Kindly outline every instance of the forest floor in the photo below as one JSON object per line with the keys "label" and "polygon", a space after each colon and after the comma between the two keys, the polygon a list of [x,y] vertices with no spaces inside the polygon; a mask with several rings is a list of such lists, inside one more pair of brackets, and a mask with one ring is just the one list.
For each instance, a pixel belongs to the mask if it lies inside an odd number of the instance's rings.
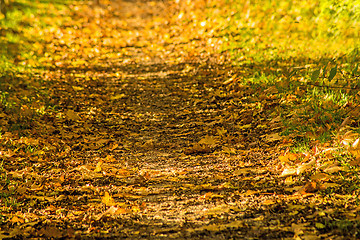
{"label": "forest floor", "polygon": [[[56,17],[62,21],[61,28],[49,28],[42,33],[45,42],[37,54],[42,56],[38,67],[31,80],[17,76],[4,78],[4,86],[15,86],[17,93],[10,97],[15,102],[25,96],[33,96],[40,100],[21,106],[21,114],[14,116],[4,110],[1,114],[2,127],[2,204],[0,214],[0,239],[45,238],[61,239],[74,238],[94,239],[101,238],[136,239],[353,239],[359,237],[359,213],[358,198],[351,188],[353,174],[332,159],[323,157],[333,150],[327,145],[320,145],[301,155],[302,163],[296,161],[300,154],[290,154],[287,150],[292,141],[280,134],[283,126],[276,110],[279,104],[272,88],[267,89],[266,94],[254,97],[255,89],[241,85],[231,84],[233,73],[253,74],[251,66],[244,70],[230,65],[225,59],[227,55],[203,52],[207,42],[197,39],[183,42],[174,40],[168,35],[159,35],[159,29],[175,30],[177,25],[164,21],[161,17],[168,9],[165,2],[114,1],[101,6],[78,3]],[[47,110],[42,113],[31,110],[39,107],[44,102]]]}

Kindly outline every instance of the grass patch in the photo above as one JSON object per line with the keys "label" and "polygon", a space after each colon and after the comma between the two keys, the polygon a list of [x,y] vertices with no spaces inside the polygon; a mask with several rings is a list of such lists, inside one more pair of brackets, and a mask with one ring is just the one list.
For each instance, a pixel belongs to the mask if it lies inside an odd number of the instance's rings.
{"label": "grass patch", "polygon": [[[358,110],[360,105],[359,90],[359,78],[358,63],[360,59],[358,38],[360,30],[360,6],[358,1],[313,1],[303,0],[294,2],[289,0],[275,1],[258,0],[254,1],[240,1],[226,0],[218,2],[213,2],[207,5],[209,21],[215,21],[219,23],[215,36],[221,39],[222,45],[220,52],[228,54],[232,65],[247,69],[248,74],[242,77],[240,84],[249,84],[260,90],[254,96],[261,96],[261,91],[276,87],[275,94],[279,101],[281,114],[284,124],[283,134],[298,140],[299,148],[303,145],[302,137],[316,141],[329,142],[340,128],[346,127],[359,132]],[[342,124],[345,119],[349,119],[348,124]],[[210,20],[211,16],[217,20]]]}

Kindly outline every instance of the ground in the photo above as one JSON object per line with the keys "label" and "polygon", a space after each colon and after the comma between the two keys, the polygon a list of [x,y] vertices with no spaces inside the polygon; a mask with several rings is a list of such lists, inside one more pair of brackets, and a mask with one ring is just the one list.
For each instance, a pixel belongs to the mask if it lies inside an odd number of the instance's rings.
{"label": "ground", "polygon": [[235,67],[226,62],[226,55],[197,51],[204,42],[196,39],[188,42],[170,41],[159,36],[159,28],[176,31],[176,24],[163,22],[161,17],[167,6],[165,2],[125,1],[114,1],[104,5],[81,3],[72,6],[69,16],[63,16],[62,29],[48,29],[43,34],[45,42],[38,74],[33,74],[39,83],[36,87],[23,80],[17,85],[25,92],[35,90],[53,110],[32,120],[24,107],[21,115],[11,121],[19,123],[18,129],[9,129],[2,137],[9,145],[12,138],[20,148],[1,152],[8,182],[3,189],[16,203],[3,208],[0,239],[44,238],[125,239],[353,239],[359,237],[357,198],[344,190],[330,191],[331,187],[338,187],[339,176],[323,184],[320,180],[340,171],[340,167],[332,162],[323,165],[315,163],[323,152],[315,148],[304,165],[294,170],[304,171],[314,165],[326,173],[300,175],[295,183],[291,182],[292,168],[284,169],[284,158],[292,158],[286,152],[286,139],[279,135],[283,126],[275,111],[279,103],[270,90],[259,100],[253,94],[255,90],[245,86],[229,84],[233,72],[249,72],[255,66]]}

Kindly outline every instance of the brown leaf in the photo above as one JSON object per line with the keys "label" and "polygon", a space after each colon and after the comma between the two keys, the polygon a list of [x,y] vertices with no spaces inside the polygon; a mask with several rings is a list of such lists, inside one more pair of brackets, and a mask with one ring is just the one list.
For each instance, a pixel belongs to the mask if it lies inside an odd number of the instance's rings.
{"label": "brown leaf", "polygon": [[317,191],[326,189],[325,185],[322,184],[316,181],[312,181],[307,183],[306,183],[304,187],[299,190],[299,193],[303,195],[304,194],[308,193],[312,193],[317,192]]}
{"label": "brown leaf", "polygon": [[279,133],[272,133],[274,134],[265,135],[264,137],[264,141],[268,143],[270,143],[282,140],[282,136],[279,135]]}
{"label": "brown leaf", "polygon": [[70,120],[75,121],[80,120],[80,118],[77,113],[70,109],[66,111],[65,114],[66,118]]}
{"label": "brown leaf", "polygon": [[216,145],[216,141],[213,137],[206,135],[208,136],[206,136],[197,143],[202,144],[213,146],[211,145]]}
{"label": "brown leaf", "polygon": [[326,174],[327,173],[331,174],[336,172],[343,171],[344,169],[343,167],[339,166],[338,167],[335,163],[334,165],[328,167],[323,170]]}
{"label": "brown leaf", "polygon": [[63,237],[62,230],[61,232],[58,228],[50,226],[46,226],[45,228],[40,229],[39,233],[44,236],[48,238],[59,238]]}
{"label": "brown leaf", "polygon": [[310,177],[310,179],[316,181],[321,180],[325,180],[329,179],[330,176],[328,174],[324,173],[321,173],[319,172]]}
{"label": "brown leaf", "polygon": [[203,153],[209,153],[211,152],[211,148],[209,146],[205,145],[195,144],[192,148],[186,149],[184,151],[185,154],[190,155],[188,154]]}
{"label": "brown leaf", "polygon": [[357,167],[355,166],[360,166],[360,157],[358,157],[353,160],[349,162],[349,165],[352,166]]}

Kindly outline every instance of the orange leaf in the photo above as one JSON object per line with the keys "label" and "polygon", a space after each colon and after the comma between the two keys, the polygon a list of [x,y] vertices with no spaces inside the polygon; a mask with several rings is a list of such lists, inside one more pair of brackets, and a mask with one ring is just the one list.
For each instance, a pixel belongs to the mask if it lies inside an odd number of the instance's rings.
{"label": "orange leaf", "polygon": [[102,198],[102,203],[103,203],[107,206],[113,206],[115,203],[114,199],[112,198],[108,192],[105,192],[104,196]]}
{"label": "orange leaf", "polygon": [[101,166],[103,162],[102,161],[101,159],[97,164],[95,169],[94,172],[101,172],[102,170]]}

